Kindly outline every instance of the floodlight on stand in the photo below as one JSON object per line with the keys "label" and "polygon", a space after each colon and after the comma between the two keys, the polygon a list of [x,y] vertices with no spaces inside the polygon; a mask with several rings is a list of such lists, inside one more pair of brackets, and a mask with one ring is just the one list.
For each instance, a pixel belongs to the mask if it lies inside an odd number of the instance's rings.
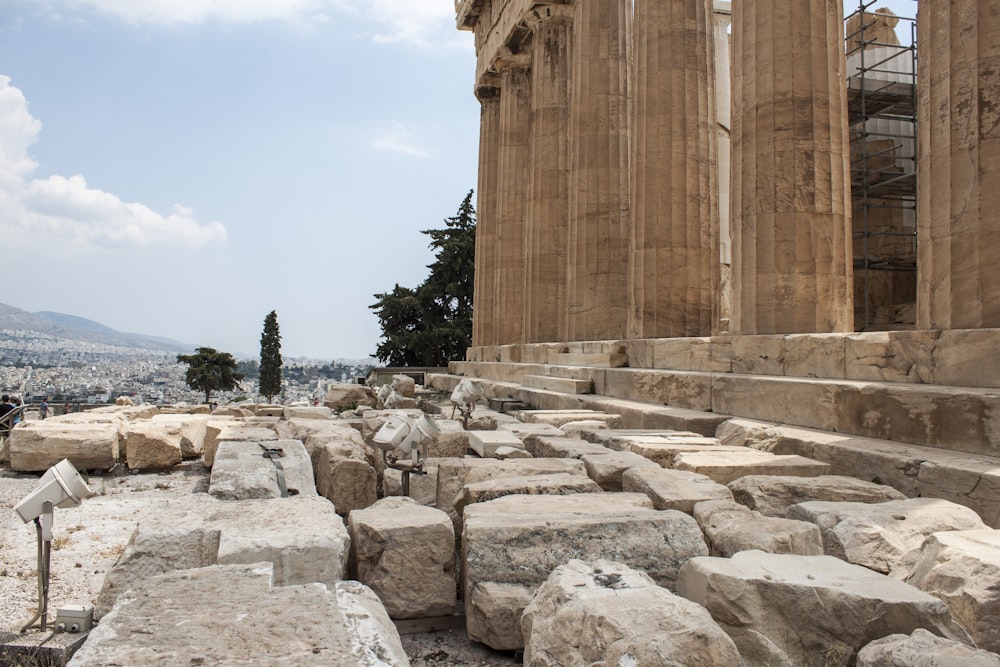
{"label": "floodlight on stand", "polygon": [[[427,459],[427,449],[425,445],[433,439],[440,431],[436,423],[426,415],[419,417],[408,417],[402,414],[394,414],[386,421],[373,438],[373,442],[382,452],[384,465],[389,468],[400,470],[402,474],[403,495],[409,495],[409,474],[426,474],[422,469]],[[389,455],[389,451],[399,450],[404,455],[410,454],[411,458],[410,462],[401,462],[399,458]]]}
{"label": "floodlight on stand", "polygon": [[452,392],[450,399],[453,404],[452,418],[457,408],[463,417],[463,425],[467,428],[469,419],[478,401],[486,399],[486,394],[481,384],[470,379],[462,379]]}
{"label": "floodlight on stand", "polygon": [[69,460],[64,459],[48,469],[40,479],[38,488],[15,505],[14,510],[24,523],[34,521],[36,526],[38,565],[38,583],[39,601],[37,613],[21,629],[22,633],[29,629],[39,619],[43,633],[47,628],[49,573],[54,509],[79,506],[83,500],[91,495],[91,490]]}

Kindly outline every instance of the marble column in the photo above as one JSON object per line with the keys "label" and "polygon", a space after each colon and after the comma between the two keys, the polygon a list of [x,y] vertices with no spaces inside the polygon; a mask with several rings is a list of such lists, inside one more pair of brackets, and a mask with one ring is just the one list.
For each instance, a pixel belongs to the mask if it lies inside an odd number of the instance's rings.
{"label": "marble column", "polygon": [[628,56],[631,28],[631,0],[580,0],[574,4],[570,115],[569,235],[566,340],[599,340],[625,337],[628,313],[629,190],[628,117]]}
{"label": "marble column", "polygon": [[717,124],[717,166],[719,197],[718,205],[719,217],[719,243],[720,281],[718,297],[719,333],[728,333],[731,314],[732,290],[732,249],[730,229],[731,149],[732,80],[731,75],[731,34],[729,30],[732,22],[731,2],[715,0],[713,14],[715,57],[715,81]]}
{"label": "marble column", "polygon": [[473,323],[473,346],[495,345],[497,341],[495,330],[497,315],[495,295],[495,278],[497,270],[496,250],[498,215],[497,167],[500,142],[499,130],[500,122],[500,87],[483,85],[476,92],[481,105],[480,144],[477,195],[477,223],[476,227]]}
{"label": "marble column", "polygon": [[844,332],[853,330],[849,160],[842,5],[841,0],[739,0],[733,6],[733,47],[734,90],[732,141],[733,178],[731,198],[733,249],[733,334],[751,334]]}
{"label": "marble column", "polygon": [[530,87],[530,55],[507,55],[498,64],[501,82],[500,113],[500,139],[498,185],[497,267],[494,290],[496,295],[495,335],[497,344],[515,344],[524,342],[525,237],[525,221],[527,210],[527,175],[529,168]]}
{"label": "marble column", "polygon": [[655,338],[712,335],[717,319],[719,268],[716,99],[712,0],[635,0],[633,113],[632,250],[630,265],[630,335],[637,338]]}
{"label": "marble column", "polygon": [[528,181],[526,233],[525,342],[549,342],[565,340],[565,324],[568,235],[569,115],[569,71],[573,9],[567,5],[540,5],[527,13],[526,20],[532,31],[530,162]]}
{"label": "marble column", "polygon": [[919,63],[918,76],[918,262],[917,327],[923,329],[1000,328],[1000,284],[996,272],[1000,262],[1000,4],[995,0],[925,0],[919,3],[918,24]]}

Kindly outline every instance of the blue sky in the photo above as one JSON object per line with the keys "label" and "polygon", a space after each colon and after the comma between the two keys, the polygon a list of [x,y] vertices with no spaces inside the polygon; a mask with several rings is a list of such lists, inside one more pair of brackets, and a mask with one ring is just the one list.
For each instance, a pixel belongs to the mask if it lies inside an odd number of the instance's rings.
{"label": "blue sky", "polygon": [[286,356],[365,357],[373,352],[380,332],[369,307],[376,293],[423,281],[433,257],[420,230],[440,227],[476,182],[479,113],[471,90],[475,61],[470,34],[456,31],[451,0],[4,0],[0,5],[0,226],[5,282],[0,301],[29,311],[52,310],[90,318],[119,330],[163,336],[255,356],[265,315],[276,309]]}

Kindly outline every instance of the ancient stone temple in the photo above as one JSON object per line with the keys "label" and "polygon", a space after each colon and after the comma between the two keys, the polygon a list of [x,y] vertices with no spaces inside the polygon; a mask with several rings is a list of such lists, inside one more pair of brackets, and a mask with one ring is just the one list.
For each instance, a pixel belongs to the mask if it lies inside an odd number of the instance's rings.
{"label": "ancient stone temple", "polygon": [[[995,327],[1000,323],[1000,289],[985,278],[997,251],[996,180],[996,2],[921,3],[918,41],[913,18],[903,20],[865,0],[846,22],[840,1],[598,0],[456,0],[458,26],[475,33],[477,56],[475,91],[483,104],[474,346],[745,334],[845,333],[858,330]],[[917,42],[925,55],[915,66]]]}

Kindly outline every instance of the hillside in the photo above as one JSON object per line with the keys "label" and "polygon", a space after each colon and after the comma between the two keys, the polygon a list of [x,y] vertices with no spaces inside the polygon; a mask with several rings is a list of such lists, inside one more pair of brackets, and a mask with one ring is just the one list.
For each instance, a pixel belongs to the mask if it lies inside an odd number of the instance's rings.
{"label": "hillside", "polygon": [[117,331],[97,322],[73,315],[45,311],[32,313],[4,304],[0,304],[0,330],[13,330],[32,331],[68,339],[110,345],[175,353],[186,353],[193,350],[193,346],[165,338]]}

